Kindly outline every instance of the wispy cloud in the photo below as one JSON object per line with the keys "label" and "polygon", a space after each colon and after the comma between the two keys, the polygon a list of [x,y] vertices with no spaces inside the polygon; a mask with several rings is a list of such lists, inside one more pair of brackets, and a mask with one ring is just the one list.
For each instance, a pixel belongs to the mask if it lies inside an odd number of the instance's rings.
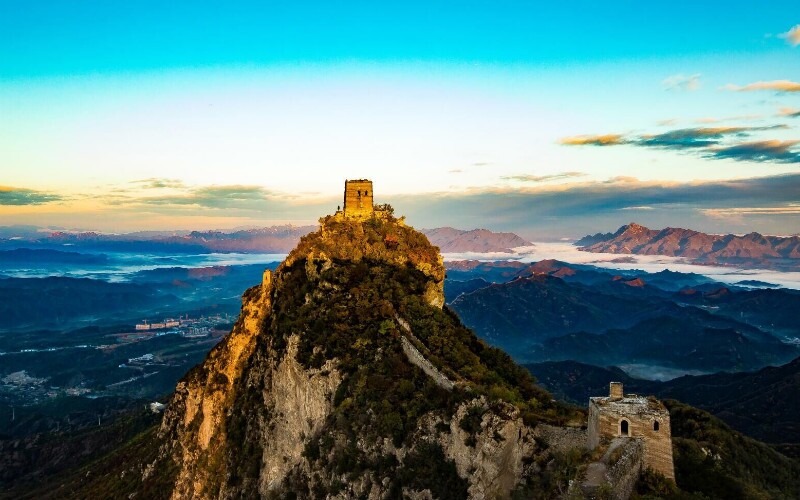
{"label": "wispy cloud", "polygon": [[582,172],[571,171],[569,172],[564,172],[556,174],[542,175],[541,176],[521,174],[522,175],[503,176],[502,179],[524,182],[535,183],[541,183],[556,180],[560,180],[581,177],[588,175]]}
{"label": "wispy cloud", "polygon": [[794,108],[781,108],[778,113],[778,116],[795,118],[800,117],[800,109]]}
{"label": "wispy cloud", "polygon": [[40,205],[53,202],[61,201],[64,197],[51,193],[22,188],[4,187],[0,185],[0,205],[12,205],[16,206],[33,205]]}
{"label": "wispy cloud", "polygon": [[658,134],[640,136],[638,139],[630,141],[638,145],[676,149],[697,148],[702,148],[718,144],[721,139],[727,136],[733,136],[746,137],[750,132],[783,128],[787,128],[784,124],[764,127],[713,127],[680,129]]}
{"label": "wispy cloud", "polygon": [[721,218],[760,215],[776,216],[795,215],[800,215],[800,205],[790,204],[791,205],[780,207],[745,207],[723,208],[716,208],[700,209],[702,213],[710,217]]}
{"label": "wispy cloud", "polygon": [[715,147],[710,149],[709,156],[716,158],[725,158],[740,161],[768,162],[779,163],[800,163],[800,150],[797,146],[800,141],[796,140],[790,141],[769,140],[765,141],[759,141],[749,142],[723,147]]}
{"label": "wispy cloud", "polygon": [[699,118],[694,120],[695,123],[704,124],[708,124],[725,122],[738,121],[746,121],[759,120],[765,117],[762,115],[736,115],[738,116],[723,117],[719,118],[715,117],[709,117]]}
{"label": "wispy cloud", "polygon": [[184,188],[185,184],[179,179],[161,178],[149,178],[147,179],[143,179],[132,181],[129,183],[134,184],[143,189],[159,189],[170,188],[175,189]]}
{"label": "wispy cloud", "polygon": [[698,74],[687,75],[681,74],[671,75],[662,81],[662,85],[666,90],[681,91],[694,91],[700,88],[700,80],[701,74],[697,73]]}
{"label": "wispy cloud", "polygon": [[621,134],[607,134],[605,135],[585,135],[566,137],[559,140],[559,143],[563,145],[582,145],[605,146],[609,146],[623,144],[626,142]]}
{"label": "wispy cloud", "polygon": [[800,45],[800,24],[793,27],[786,32],[779,35],[780,37],[785,39],[789,44],[795,47]]}
{"label": "wispy cloud", "polygon": [[787,80],[776,80],[772,81],[761,81],[752,83],[742,86],[738,86],[730,83],[722,88],[726,90],[742,92],[743,91],[773,91],[782,93],[795,92],[800,92],[800,83]]}
{"label": "wispy cloud", "polygon": [[[644,147],[653,147],[665,149],[694,151],[706,158],[717,159],[730,159],[766,163],[800,163],[800,155],[796,147],[797,141],[766,140],[734,143],[730,143],[731,138],[741,139],[749,137],[753,132],[784,129],[789,129],[786,124],[753,127],[705,127],[678,129],[661,133],[624,137],[620,135],[596,136],[590,137],[614,137],[614,141],[606,141],[601,145],[628,145]],[[561,139],[560,143],[567,145],[599,145],[596,141],[590,140],[587,135],[584,140],[579,141],[574,138]]]}

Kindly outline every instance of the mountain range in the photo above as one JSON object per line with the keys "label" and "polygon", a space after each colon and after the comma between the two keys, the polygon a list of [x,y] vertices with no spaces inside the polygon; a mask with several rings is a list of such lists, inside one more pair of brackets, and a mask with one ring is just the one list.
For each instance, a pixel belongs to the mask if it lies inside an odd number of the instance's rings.
{"label": "mountain range", "polygon": [[619,271],[548,260],[521,267],[514,265],[514,277],[491,281],[509,270],[507,263],[500,263],[495,270],[489,262],[474,266],[462,263],[452,264],[459,280],[449,279],[445,287],[450,305],[467,325],[492,344],[502,348],[521,362],[571,360],[600,365],[625,365],[656,377],[663,373],[707,373],[723,370],[747,370],[786,362],[797,356],[798,348],[789,342],[800,335],[800,326],[792,314],[800,305],[800,292],[780,289],[750,289],[719,284],[699,275],[670,272]]}
{"label": "mountain range", "polygon": [[486,229],[461,230],[450,227],[441,227],[443,228],[425,229],[420,231],[428,237],[432,244],[439,247],[442,253],[463,253],[467,252],[478,253],[501,252],[510,253],[513,248],[532,245],[532,243],[513,233],[505,232],[493,232]]}
{"label": "mountain range", "polygon": [[[332,216],[324,220],[321,229],[306,236],[275,271],[265,270],[260,283],[244,291],[240,316],[230,333],[178,382],[159,423],[152,414],[131,411],[108,425],[74,435],[34,435],[1,443],[3,468],[15,472],[0,477],[8,487],[0,495],[12,498],[402,498],[552,498],[563,494],[594,458],[580,449],[586,411],[557,401],[505,353],[477,338],[444,303],[445,271],[440,254],[423,235],[394,219],[355,221]],[[799,489],[797,464],[764,445],[739,434],[706,413],[674,401],[666,401],[672,420],[677,485],[644,473],[634,485],[643,497],[667,490],[676,498],[727,498],[749,496],[793,496]],[[533,282],[562,287],[570,282],[542,273],[519,277],[508,284]],[[504,285],[493,284],[458,296],[454,302]],[[639,291],[647,286],[629,286],[611,277],[609,286]],[[174,270],[165,277],[188,278],[186,271]],[[724,457],[719,463],[702,459],[710,455]],[[210,271],[196,278],[202,280],[217,273]]]}
{"label": "mountain range", "polygon": [[[18,262],[22,259],[28,258],[38,261],[45,261],[48,257],[54,262],[62,262],[66,259],[79,257],[60,254],[44,254],[42,248],[51,251],[67,248],[100,252],[170,252],[192,253],[215,252],[260,253],[287,253],[295,247],[301,237],[315,230],[317,226],[282,225],[269,227],[223,231],[151,231],[120,234],[106,234],[94,232],[75,232],[47,230],[31,226],[12,226],[0,227],[0,263],[7,261]],[[494,232],[484,229],[462,230],[449,227],[422,230],[432,244],[439,247],[442,252],[468,253],[510,252],[512,248],[532,244],[513,233]]]}
{"label": "mountain range", "polygon": [[634,222],[621,227],[614,233],[602,233],[586,236],[574,243],[586,252],[646,255],[659,255],[684,257],[701,264],[727,265],[795,271],[800,270],[800,236],[766,236],[755,232],[744,235],[714,235],[681,228],[649,229]]}

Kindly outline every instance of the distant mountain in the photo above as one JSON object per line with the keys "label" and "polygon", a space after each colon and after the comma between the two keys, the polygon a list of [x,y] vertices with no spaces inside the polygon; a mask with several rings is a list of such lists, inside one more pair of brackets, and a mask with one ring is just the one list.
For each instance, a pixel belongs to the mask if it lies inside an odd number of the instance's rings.
{"label": "distant mountain", "polygon": [[81,319],[95,319],[99,317],[112,317],[116,314],[124,314],[157,307],[166,308],[179,302],[176,297],[159,293],[147,286],[129,283],[113,283],[85,278],[50,277],[46,278],[12,278],[0,279],[0,329],[19,329],[25,327],[44,327],[63,326],[74,320]]}
{"label": "distant mountain", "polygon": [[420,231],[428,237],[431,243],[439,247],[442,253],[453,253],[474,252],[478,253],[499,252],[511,252],[512,248],[531,245],[530,242],[513,233],[503,232],[493,232],[486,229],[461,230],[450,227],[441,227],[443,228],[425,229]]}
{"label": "distant mountain", "polygon": [[725,373],[697,376],[685,376],[664,382],[643,380],[630,377],[617,367],[603,368],[572,361],[550,362],[525,365],[544,387],[565,400],[584,405],[590,396],[606,393],[609,381],[620,381],[624,383],[626,391],[642,394],[653,394],[661,398],[673,398],[711,412],[736,429],[758,439],[769,443],[792,444],[800,451],[800,415],[796,412],[800,405],[800,357],[782,366],[770,366],[754,372]]}
{"label": "distant mountain", "polygon": [[575,244],[585,251],[599,253],[678,256],[689,258],[698,263],[772,268],[783,270],[800,270],[800,236],[783,237],[775,236],[765,236],[755,232],[741,236],[732,234],[722,235],[712,235],[681,228],[650,229],[635,223],[631,223],[621,227],[614,233],[599,233],[581,238]]}
{"label": "distant mountain", "polygon": [[317,226],[298,226],[287,225],[255,229],[243,230],[231,232],[213,231],[194,231],[187,235],[170,237],[162,240],[166,243],[178,245],[198,245],[208,250],[219,252],[263,253],[287,253],[294,248],[301,237],[315,230]]}
{"label": "distant mountain", "polygon": [[[476,288],[453,299],[450,305],[468,326],[486,340],[506,350],[521,361],[574,360],[598,365],[627,364],[704,371],[759,369],[765,365],[785,362],[797,356],[797,348],[778,339],[798,335],[798,326],[791,313],[800,305],[800,294],[782,290],[735,291],[715,284],[714,291],[705,292],[688,289],[678,292],[669,292],[649,285],[646,273],[634,279],[621,278],[591,270],[562,266],[553,260],[527,267],[524,272],[534,274],[507,282]],[[569,280],[584,279],[585,283]],[[766,294],[776,294],[772,300]]]}
{"label": "distant mountain", "polygon": [[68,252],[49,249],[40,249],[18,248],[12,250],[0,251],[0,266],[8,264],[16,265],[19,264],[25,264],[32,267],[39,266],[47,266],[53,264],[88,264],[101,265],[108,262],[108,256],[100,254],[85,254],[74,252]]}
{"label": "distant mountain", "polygon": [[[15,249],[26,247],[34,249],[59,249],[67,246],[71,248],[98,251],[129,252],[169,252],[193,253],[212,252],[261,253],[287,253],[296,246],[301,237],[315,230],[318,226],[312,225],[303,226],[281,225],[261,228],[226,231],[219,230],[203,231],[173,231],[169,232],[147,231],[119,234],[106,234],[94,232],[45,231],[34,227],[0,227],[0,248]],[[484,229],[460,230],[449,227],[422,230],[432,243],[447,253],[472,252],[476,253],[509,252],[513,248],[532,244],[513,233],[494,232]]]}
{"label": "distant mountain", "polygon": [[460,260],[458,261],[446,261],[445,265],[448,279],[465,280],[477,278],[481,278],[493,283],[505,282],[518,276],[519,272],[528,265],[518,261],[509,260],[489,262],[474,260]]}

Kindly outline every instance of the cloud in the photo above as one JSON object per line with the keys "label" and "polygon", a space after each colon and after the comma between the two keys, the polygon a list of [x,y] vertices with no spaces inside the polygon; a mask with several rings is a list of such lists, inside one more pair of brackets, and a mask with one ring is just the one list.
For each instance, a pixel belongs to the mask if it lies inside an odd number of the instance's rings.
{"label": "cloud", "polygon": [[191,206],[215,209],[240,208],[249,208],[253,209],[264,206],[267,202],[276,200],[278,198],[290,198],[269,191],[260,186],[240,185],[223,185],[221,186],[205,186],[192,188],[185,194],[180,194],[164,196],[148,196],[134,199],[136,203],[155,205]]}
{"label": "cloud", "polygon": [[564,172],[556,174],[552,174],[539,176],[520,174],[522,175],[505,176],[501,178],[505,180],[513,180],[523,182],[537,183],[580,177],[588,175],[582,172],[570,171],[572,172]]}
{"label": "cloud", "polygon": [[515,231],[528,238],[577,236],[615,229],[629,221],[633,213],[637,222],[653,227],[681,226],[708,232],[738,232],[756,230],[769,234],[783,234],[800,232],[800,217],[785,217],[773,222],[768,216],[754,213],[722,224],[704,212],[708,210],[731,210],[743,207],[763,207],[777,213],[788,213],[800,205],[800,173],[755,178],[696,182],[663,182],[643,181],[627,178],[595,182],[578,182],[570,184],[543,184],[520,187],[506,187],[462,193],[442,193],[436,196],[411,195],[386,197],[399,212],[407,215],[410,224],[426,227],[449,225],[455,227],[488,227],[494,230]]}
{"label": "cloud", "polygon": [[787,80],[775,80],[773,81],[761,81],[741,86],[729,84],[722,88],[726,90],[742,92],[743,91],[753,91],[770,90],[782,93],[789,92],[800,92],[800,83]]}
{"label": "cloud", "polygon": [[759,120],[765,117],[762,115],[737,115],[739,116],[723,117],[724,118],[706,117],[693,120],[695,123],[706,124],[725,122],[734,121],[746,121]]}
{"label": "cloud", "polygon": [[131,184],[136,184],[143,189],[157,189],[170,188],[177,189],[184,188],[185,184],[179,179],[161,178],[150,178],[132,181]]}
{"label": "cloud", "polygon": [[652,135],[644,135],[635,140],[630,141],[638,145],[676,149],[701,148],[717,145],[721,139],[727,136],[738,136],[743,137],[754,131],[769,130],[779,128],[788,128],[784,125],[763,127],[713,127],[680,129]]}
{"label": "cloud", "polygon": [[563,145],[582,145],[607,146],[625,144],[626,142],[621,134],[607,134],[605,135],[586,135],[567,137],[560,139],[558,142]]}
{"label": "cloud", "polygon": [[788,206],[778,207],[746,207],[724,208],[715,208],[701,209],[701,212],[708,216],[718,218],[737,217],[757,215],[777,216],[794,215],[800,215],[800,205],[790,204]]}
{"label": "cloud", "polygon": [[[733,143],[726,141],[731,138],[743,139],[755,132],[790,128],[784,124],[775,125],[754,127],[705,127],[678,129],[656,134],[649,134],[625,137],[618,135],[592,136],[580,136],[580,140],[573,138],[562,139],[560,144],[575,145],[627,145],[675,150],[693,151],[705,158],[714,159],[730,159],[763,163],[800,163],[800,151],[795,147],[799,141],[767,140]],[[613,136],[613,140],[595,139]]]}
{"label": "cloud", "polygon": [[795,118],[800,117],[800,109],[794,108],[781,108],[779,111],[778,116]]}
{"label": "cloud", "polygon": [[29,189],[6,187],[0,186],[0,205],[11,205],[15,206],[34,205],[39,205],[63,200],[63,196]]}
{"label": "cloud", "polygon": [[666,90],[683,91],[694,91],[700,88],[700,78],[701,74],[686,75],[680,74],[673,75],[668,77],[662,81],[662,85]]}
{"label": "cloud", "polygon": [[795,47],[800,45],[800,24],[793,27],[786,32],[779,35],[780,37],[785,39],[789,44]]}
{"label": "cloud", "polygon": [[767,163],[800,163],[800,148],[796,148],[800,141],[796,140],[785,141],[775,140],[767,140],[742,143],[731,146],[710,148],[709,156],[714,158],[731,159],[739,161],[749,161]]}

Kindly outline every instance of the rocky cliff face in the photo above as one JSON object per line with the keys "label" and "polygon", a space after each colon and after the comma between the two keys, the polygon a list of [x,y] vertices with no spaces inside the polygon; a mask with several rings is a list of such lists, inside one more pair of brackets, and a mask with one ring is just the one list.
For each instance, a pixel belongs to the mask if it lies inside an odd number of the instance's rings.
{"label": "rocky cliff face", "polygon": [[244,293],[242,312],[232,332],[180,382],[159,430],[159,458],[144,467],[143,480],[175,485],[167,494],[173,498],[413,498],[505,498],[534,484],[542,493],[564,487],[554,469],[564,466],[542,438],[534,439],[537,423],[561,424],[582,422],[582,415],[558,404],[505,354],[482,343],[443,307],[444,268],[439,253],[422,234],[392,218],[351,221],[330,217],[323,219],[319,231],[307,235],[274,273],[266,272],[261,284]]}

